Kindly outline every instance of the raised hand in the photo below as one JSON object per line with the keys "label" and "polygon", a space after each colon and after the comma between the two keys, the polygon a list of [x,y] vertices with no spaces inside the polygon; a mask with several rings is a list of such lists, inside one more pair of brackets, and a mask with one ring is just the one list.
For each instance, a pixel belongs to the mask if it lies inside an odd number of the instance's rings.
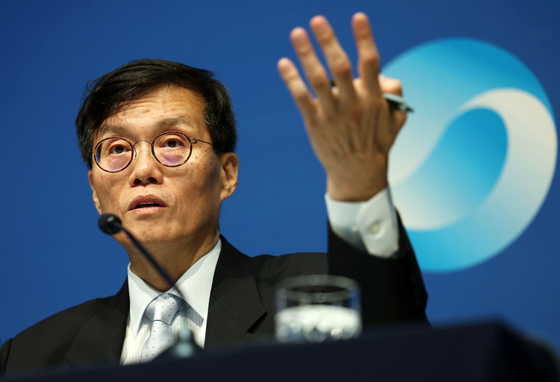
{"label": "raised hand", "polygon": [[389,150],[406,119],[406,113],[390,109],[382,93],[403,94],[400,81],[379,76],[380,60],[367,16],[363,13],[356,13],[352,19],[352,26],[359,56],[358,61],[358,78],[354,78],[351,63],[338,41],[332,28],[324,16],[316,16],[310,22],[310,26],[320,46],[335,84],[333,87],[326,69],[319,60],[306,31],[299,27],[291,31],[290,38],[315,97],[310,92],[293,62],[286,58],[279,60],[278,69],[301,113],[314,151],[327,172],[327,191],[331,199],[342,201],[366,201],[387,186],[387,171]]}

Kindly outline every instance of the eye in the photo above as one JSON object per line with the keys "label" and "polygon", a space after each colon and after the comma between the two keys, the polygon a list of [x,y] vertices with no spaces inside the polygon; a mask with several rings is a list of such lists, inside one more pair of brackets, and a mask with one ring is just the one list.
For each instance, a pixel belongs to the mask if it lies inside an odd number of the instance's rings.
{"label": "eye", "polygon": [[111,138],[103,141],[101,149],[99,155],[102,156],[108,156],[112,157],[125,155],[130,153],[132,149],[131,145],[125,140],[121,138],[115,137],[117,138]]}
{"label": "eye", "polygon": [[111,147],[110,146],[109,153],[112,154],[121,154],[125,152],[126,151],[126,147],[122,145],[115,145]]}
{"label": "eye", "polygon": [[162,135],[157,139],[155,143],[155,147],[162,149],[179,149],[183,148],[188,145],[187,138],[181,135],[176,133],[171,132]]}
{"label": "eye", "polygon": [[169,138],[164,144],[164,147],[172,148],[176,148],[182,145],[182,142],[177,139],[173,138]]}

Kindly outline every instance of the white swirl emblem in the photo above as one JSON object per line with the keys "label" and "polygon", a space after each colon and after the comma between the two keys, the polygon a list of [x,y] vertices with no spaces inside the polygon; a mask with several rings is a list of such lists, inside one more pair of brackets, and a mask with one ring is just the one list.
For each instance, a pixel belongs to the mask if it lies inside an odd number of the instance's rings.
{"label": "white swirl emblem", "polygon": [[393,148],[389,176],[394,201],[401,214],[423,270],[437,272],[455,271],[478,264],[494,256],[511,244],[530,224],[539,210],[548,192],[555,170],[557,150],[557,135],[550,105],[539,82],[524,64],[503,49],[481,41],[465,39],[447,39],[426,44],[405,53],[389,64],[384,72],[388,76],[399,78],[403,81],[407,101],[416,108]]}

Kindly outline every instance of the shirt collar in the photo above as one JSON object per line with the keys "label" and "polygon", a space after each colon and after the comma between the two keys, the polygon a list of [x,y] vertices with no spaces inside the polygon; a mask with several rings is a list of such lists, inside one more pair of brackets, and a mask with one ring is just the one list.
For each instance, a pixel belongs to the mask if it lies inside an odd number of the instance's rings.
{"label": "shirt collar", "polygon": [[[219,239],[215,246],[205,255],[201,258],[183,274],[176,284],[193,310],[203,319],[203,323],[207,319],[210,294],[215,270],[221,249],[221,239]],[[129,264],[127,269],[128,275],[128,282],[130,301],[129,324],[135,336],[138,334],[145,310],[151,301],[161,293],[150,286],[139,277],[133,273]],[[178,295],[173,289],[167,292]]]}

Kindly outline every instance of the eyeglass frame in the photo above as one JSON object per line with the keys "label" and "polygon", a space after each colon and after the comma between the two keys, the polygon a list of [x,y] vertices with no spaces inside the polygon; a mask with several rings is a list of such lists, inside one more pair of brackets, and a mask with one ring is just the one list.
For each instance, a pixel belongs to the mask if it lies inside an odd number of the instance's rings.
{"label": "eyeglass frame", "polygon": [[[193,145],[199,142],[205,143],[210,145],[219,151],[223,151],[219,147],[210,142],[205,141],[200,139],[192,138],[188,137],[185,133],[178,131],[165,131],[156,136],[151,142],[144,140],[138,140],[133,144],[127,139],[123,137],[117,136],[108,137],[103,139],[97,143],[91,151],[94,161],[99,168],[104,171],[108,173],[117,173],[122,171],[129,167],[132,162],[134,158],[138,153],[135,148],[136,144],[140,142],[145,142],[150,144],[152,156],[156,159],[156,161],[164,166],[173,168],[181,166],[188,162],[192,154],[192,149]],[[121,169],[114,171],[110,171],[103,168],[98,161],[95,153],[97,149],[104,141],[115,138],[122,139],[131,145],[132,149],[132,154],[128,163]],[[167,165],[161,162],[155,154],[154,148],[154,144],[157,139],[162,136],[167,134],[179,134],[185,137],[190,144],[190,150],[189,154],[185,160],[181,163],[176,165]]]}

